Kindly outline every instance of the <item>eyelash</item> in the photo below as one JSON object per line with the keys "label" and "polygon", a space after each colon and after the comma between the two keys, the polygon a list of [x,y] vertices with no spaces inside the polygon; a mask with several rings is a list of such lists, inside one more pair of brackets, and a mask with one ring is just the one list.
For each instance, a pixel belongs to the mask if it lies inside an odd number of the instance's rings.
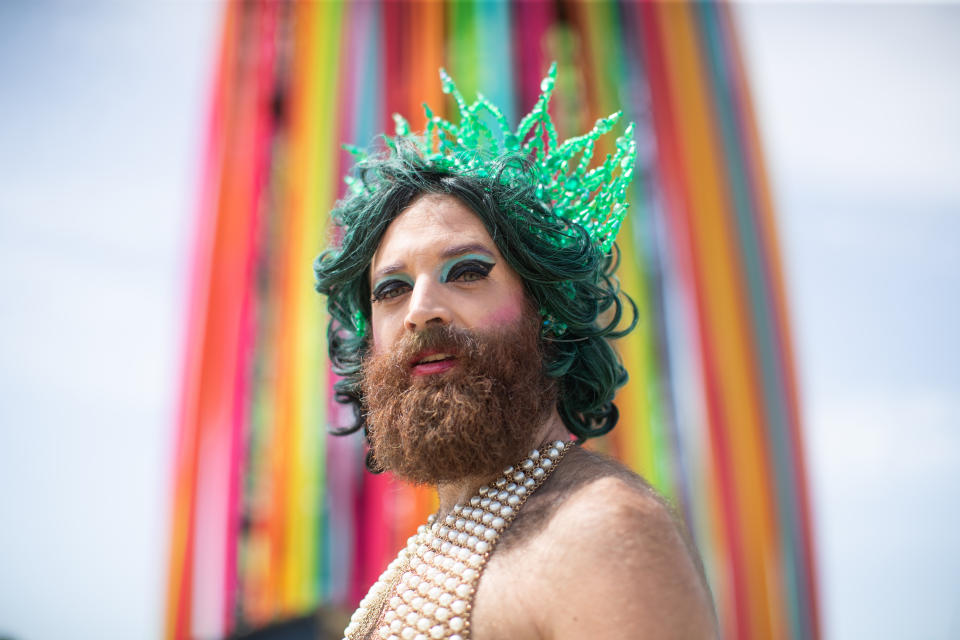
{"label": "eyelash", "polygon": [[485,279],[489,274],[495,265],[494,263],[489,263],[479,260],[467,260],[456,264],[448,271],[445,282],[452,282],[457,281],[463,276],[471,273],[480,277],[469,280],[459,280],[463,282],[470,282]]}
{"label": "eyelash", "polygon": [[371,303],[375,303],[394,298],[406,292],[404,288],[411,289],[410,283],[402,280],[390,280],[381,283],[372,291]]}
{"label": "eyelash", "polygon": [[[489,263],[478,260],[466,260],[452,266],[445,277],[444,282],[474,282],[487,278],[495,265],[495,263]],[[403,280],[395,279],[379,283],[372,293],[371,304],[390,300],[406,293],[413,286],[408,282]],[[478,276],[467,280],[461,279],[468,275]]]}

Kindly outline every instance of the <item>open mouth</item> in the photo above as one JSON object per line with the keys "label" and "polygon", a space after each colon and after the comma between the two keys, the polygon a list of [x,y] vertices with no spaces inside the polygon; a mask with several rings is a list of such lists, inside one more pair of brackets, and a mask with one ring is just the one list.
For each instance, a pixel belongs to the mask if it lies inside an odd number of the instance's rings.
{"label": "open mouth", "polygon": [[418,354],[412,361],[411,367],[413,375],[425,375],[439,373],[446,371],[455,366],[457,359],[455,355],[445,352],[435,351]]}

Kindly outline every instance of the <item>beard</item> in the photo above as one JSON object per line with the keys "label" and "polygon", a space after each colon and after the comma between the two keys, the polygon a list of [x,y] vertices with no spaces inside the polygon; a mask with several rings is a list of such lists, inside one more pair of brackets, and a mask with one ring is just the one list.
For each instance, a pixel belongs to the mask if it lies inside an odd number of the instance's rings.
{"label": "beard", "polygon": [[[405,335],[390,352],[373,356],[363,362],[363,403],[373,458],[378,466],[417,484],[435,484],[473,476],[490,477],[522,458],[535,445],[534,434],[556,403],[556,386],[544,373],[542,344],[539,338],[539,315],[527,310],[517,322],[494,331],[472,331],[440,325]],[[456,365],[442,373],[413,376],[411,364],[418,355],[428,349],[456,355]]]}

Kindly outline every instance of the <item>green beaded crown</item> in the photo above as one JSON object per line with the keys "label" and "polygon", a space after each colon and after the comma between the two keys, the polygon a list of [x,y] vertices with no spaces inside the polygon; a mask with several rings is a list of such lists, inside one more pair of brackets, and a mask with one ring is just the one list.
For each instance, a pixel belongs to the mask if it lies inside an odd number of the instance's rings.
{"label": "green beaded crown", "polygon": [[[441,68],[442,91],[455,97],[461,121],[456,125],[434,114],[425,103],[424,109],[429,122],[424,136],[416,136],[411,133],[409,124],[400,114],[394,114],[396,138],[385,137],[388,145],[395,149],[399,138],[408,141],[436,169],[458,174],[485,177],[493,159],[512,155],[529,159],[534,165],[536,179],[535,196],[557,215],[585,228],[603,253],[609,252],[627,211],[626,190],[632,178],[636,154],[633,122],[616,141],[616,151],[595,168],[589,168],[597,139],[611,130],[621,117],[622,111],[600,119],[589,133],[560,142],[547,108],[557,79],[555,62],[541,83],[541,93],[532,111],[521,120],[516,132],[512,131],[503,112],[480,93],[473,104],[468,105],[448,74]],[[501,181],[530,180],[530,169],[508,166],[497,174]],[[359,195],[372,187],[349,175],[346,179],[352,193]],[[367,158],[367,152],[351,145],[344,146],[360,163]],[[492,120],[495,131],[484,120]]]}

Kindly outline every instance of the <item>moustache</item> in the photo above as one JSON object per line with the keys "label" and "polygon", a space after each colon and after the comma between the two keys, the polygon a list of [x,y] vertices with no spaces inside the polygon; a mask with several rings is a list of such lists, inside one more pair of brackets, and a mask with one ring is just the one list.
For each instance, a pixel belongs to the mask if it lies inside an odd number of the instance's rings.
{"label": "moustache", "polygon": [[468,364],[479,356],[483,341],[500,332],[496,331],[477,331],[446,325],[435,325],[419,331],[406,334],[395,344],[387,358],[388,366],[398,374],[409,380],[414,378],[414,369],[425,361],[436,360],[438,356],[445,356],[463,365]]}

